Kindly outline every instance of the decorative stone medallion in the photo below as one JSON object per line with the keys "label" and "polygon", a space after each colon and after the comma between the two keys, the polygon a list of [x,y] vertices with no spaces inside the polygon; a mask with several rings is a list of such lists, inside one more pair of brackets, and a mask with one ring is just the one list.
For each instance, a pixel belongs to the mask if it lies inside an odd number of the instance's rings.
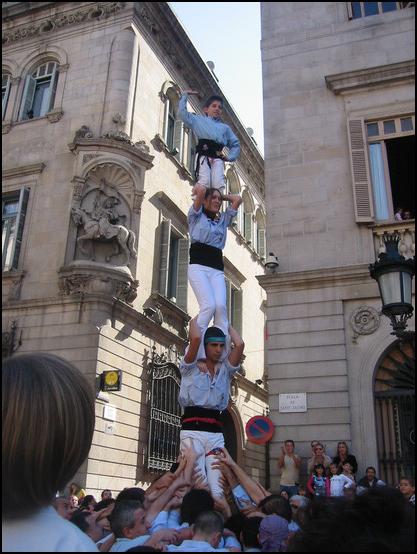
{"label": "decorative stone medallion", "polygon": [[379,328],[380,322],[380,316],[378,312],[373,308],[368,306],[361,306],[352,312],[350,319],[350,323],[354,333],[353,336],[353,342],[356,343],[359,335],[368,335],[373,333]]}

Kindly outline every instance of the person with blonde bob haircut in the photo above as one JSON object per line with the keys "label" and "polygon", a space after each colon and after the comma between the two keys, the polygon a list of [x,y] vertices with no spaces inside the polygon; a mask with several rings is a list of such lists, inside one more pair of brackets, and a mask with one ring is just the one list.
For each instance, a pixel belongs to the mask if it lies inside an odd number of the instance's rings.
{"label": "person with blonde bob haircut", "polygon": [[78,369],[68,362],[53,354],[20,354],[4,361],[2,369],[2,408],[3,430],[2,443],[3,453],[2,460],[3,551],[50,552],[83,552],[98,551],[93,541],[73,525],[59,516],[51,505],[58,490],[62,490],[78,470],[90,450],[95,423],[94,390]]}

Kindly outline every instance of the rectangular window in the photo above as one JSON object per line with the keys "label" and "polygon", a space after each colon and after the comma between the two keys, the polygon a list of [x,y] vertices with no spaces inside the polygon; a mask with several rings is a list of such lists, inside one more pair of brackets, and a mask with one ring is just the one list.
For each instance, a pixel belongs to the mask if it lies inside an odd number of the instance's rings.
{"label": "rectangular window", "polygon": [[350,19],[357,19],[363,17],[371,16],[392,11],[394,11],[408,7],[415,4],[412,2],[349,2],[348,5],[348,14]]}
{"label": "rectangular window", "polygon": [[10,88],[10,75],[8,74],[2,74],[2,119],[4,119],[6,112]]}
{"label": "rectangular window", "polygon": [[173,104],[171,100],[169,100],[169,106],[167,124],[166,139],[166,143],[170,150],[172,150],[174,146],[174,136],[175,118],[175,114]]}
{"label": "rectangular window", "polygon": [[178,272],[178,263],[179,245],[179,241],[180,237],[176,236],[172,230],[171,232],[170,243],[169,256],[168,279],[168,286],[167,297],[171,300],[175,302],[177,301]]}
{"label": "rectangular window", "polygon": [[230,325],[231,325],[237,330],[239,334],[242,334],[242,290],[238,288],[225,276],[226,286],[226,292],[227,312]]}
{"label": "rectangular window", "polygon": [[372,122],[367,122],[368,148],[376,219],[380,221],[396,219],[401,220],[414,218],[413,208],[415,200],[415,189],[414,185],[415,175],[414,147],[415,143],[414,123],[415,119],[413,115]]}
{"label": "rectangular window", "polygon": [[18,265],[20,250],[23,234],[24,225],[27,207],[29,192],[29,188],[23,187],[19,192],[4,196],[2,202],[2,271],[9,271],[13,269],[17,269]]}
{"label": "rectangular window", "polygon": [[27,75],[24,88],[20,113],[19,120],[26,120],[45,116],[53,107],[56,89],[58,73],[56,62],[48,62],[38,67],[31,75]]}

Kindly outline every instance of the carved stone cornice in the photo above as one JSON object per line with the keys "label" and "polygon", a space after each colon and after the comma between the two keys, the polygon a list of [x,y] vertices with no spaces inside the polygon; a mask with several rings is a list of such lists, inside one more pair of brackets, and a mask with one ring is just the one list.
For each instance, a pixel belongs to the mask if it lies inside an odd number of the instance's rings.
{"label": "carved stone cornice", "polygon": [[[167,59],[189,87],[198,90],[205,91],[205,96],[216,95],[225,96],[180,24],[173,14],[167,2],[138,2],[134,4],[135,10],[135,21],[142,31],[158,47],[165,64]],[[230,124],[237,131],[241,146],[241,154],[238,162],[249,176],[260,193],[262,198],[264,197],[264,163],[261,155],[231,106],[225,98],[223,117],[226,123]]]}
{"label": "carved stone cornice", "polygon": [[154,156],[148,153],[142,144],[143,141],[134,146],[127,142],[126,141],[100,137],[98,138],[87,138],[91,133],[87,133],[86,137],[79,136],[75,136],[73,142],[68,145],[69,149],[76,155],[79,151],[98,150],[102,150],[108,152],[112,152],[124,155],[128,154],[130,159],[132,154],[138,164],[148,169],[152,168]]}
{"label": "carved stone cornice", "polygon": [[381,86],[390,83],[395,83],[412,82],[415,78],[415,59],[402,62],[380,66],[351,71],[343,73],[325,76],[326,85],[335,95],[352,92],[361,89]]}
{"label": "carved stone cornice", "polygon": [[178,223],[182,225],[184,229],[188,228],[187,220],[187,216],[169,196],[163,191],[158,191],[151,199],[152,203],[153,203],[159,207],[162,207],[165,212],[165,215],[172,218],[174,216]]}
{"label": "carved stone cornice", "polygon": [[[82,23],[85,21],[97,21],[108,18],[125,7],[126,2],[103,2],[86,6],[64,12],[57,13],[29,24],[19,25],[7,30],[2,33],[2,42],[3,46],[7,46],[15,42],[22,40],[48,36],[53,32],[62,28]],[[16,17],[21,14],[17,13]]]}
{"label": "carved stone cornice", "polygon": [[3,122],[2,125],[2,134],[8,134],[10,131],[12,126],[11,122]]}
{"label": "carved stone cornice", "polygon": [[4,169],[2,172],[2,178],[5,179],[17,177],[22,177],[40,173],[43,171],[47,164],[40,162],[42,163],[31,164],[19,167],[12,168],[8,169]]}
{"label": "carved stone cornice", "polygon": [[60,108],[58,108],[46,114],[46,116],[50,123],[55,123],[59,121],[63,116],[64,113],[62,109]]}

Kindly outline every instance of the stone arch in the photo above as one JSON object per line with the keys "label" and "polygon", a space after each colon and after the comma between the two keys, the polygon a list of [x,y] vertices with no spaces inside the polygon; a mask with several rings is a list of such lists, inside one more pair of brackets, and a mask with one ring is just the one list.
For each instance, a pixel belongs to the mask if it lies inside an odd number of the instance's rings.
{"label": "stone arch", "polygon": [[255,210],[255,203],[253,198],[251,194],[248,189],[249,188],[245,188],[242,192],[242,196],[244,208],[245,213],[250,213],[254,214]]}
{"label": "stone arch", "polygon": [[181,94],[179,85],[175,83],[176,82],[170,80],[166,80],[163,84],[159,93],[162,99],[163,99],[167,96],[167,92],[172,88],[176,93],[179,101],[179,99]]}
{"label": "stone arch", "polygon": [[227,171],[226,173],[226,177],[228,181],[228,188],[230,193],[233,194],[240,194],[241,192],[241,185],[239,177],[235,169],[230,167]]}
{"label": "stone arch", "polygon": [[11,78],[15,78],[18,77],[19,68],[15,61],[12,60],[7,58],[3,58],[2,61],[2,71],[3,73],[7,73],[11,75]]}
{"label": "stone arch", "polygon": [[114,166],[117,179],[117,183],[122,185],[122,192],[127,189],[126,183],[127,185],[128,180],[122,176],[121,171],[125,172],[131,181],[133,186],[130,187],[132,191],[138,191],[143,189],[142,169],[136,166],[134,171],[131,164],[126,160],[117,159],[111,156],[101,156],[88,161],[87,161],[82,170],[81,178],[85,180],[91,172],[100,166]]}
{"label": "stone arch", "polygon": [[30,56],[21,67],[20,76],[24,77],[33,69],[37,66],[48,61],[53,61],[57,62],[59,66],[68,65],[68,55],[66,51],[62,48],[56,46],[48,45],[44,51],[39,51],[39,49]]}

